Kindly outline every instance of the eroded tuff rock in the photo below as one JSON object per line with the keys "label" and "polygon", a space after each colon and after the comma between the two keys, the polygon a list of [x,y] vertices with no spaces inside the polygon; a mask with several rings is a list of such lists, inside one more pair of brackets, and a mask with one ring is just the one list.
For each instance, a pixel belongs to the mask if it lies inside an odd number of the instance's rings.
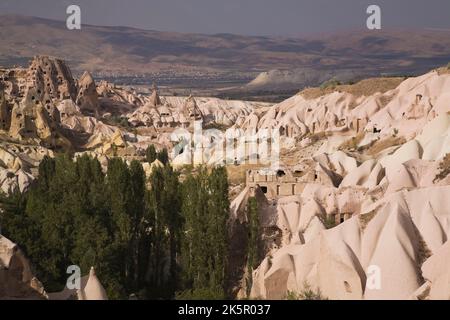
{"label": "eroded tuff rock", "polygon": [[42,285],[37,278],[33,275],[28,261],[18,246],[0,234],[0,299],[46,299],[47,295]]}
{"label": "eroded tuff rock", "polygon": [[421,269],[425,284],[420,287],[412,296],[413,299],[447,300],[450,299],[450,278],[450,243],[448,240],[444,245],[437,249],[435,253],[423,264]]}
{"label": "eroded tuff rock", "polygon": [[61,60],[38,56],[34,58],[27,70],[14,69],[9,71],[3,78],[1,87],[9,89],[4,92],[0,88],[0,117],[1,129],[7,132],[12,139],[45,145],[51,148],[70,148],[71,143],[64,135],[59,126],[60,120],[59,112],[55,105],[55,101],[59,101],[60,98],[73,98],[76,92],[75,84],[69,70]]}
{"label": "eroded tuff rock", "polygon": [[[389,92],[367,97],[353,97],[347,93],[336,92],[313,99],[296,96],[236,125],[237,129],[254,131],[263,128],[278,130],[289,147],[282,154],[280,167],[267,170],[253,169],[247,172],[246,187],[231,204],[231,219],[240,223],[246,222],[246,200],[257,190],[268,199],[259,198],[262,240],[266,246],[265,257],[253,274],[252,297],[283,299],[291,292],[301,293],[308,288],[330,299],[447,299],[450,295],[446,265],[450,256],[448,241],[450,214],[448,201],[450,194],[450,174],[448,158],[450,151],[450,108],[448,102],[450,87],[450,76],[432,72],[424,76],[408,79]],[[338,122],[343,114],[349,115],[346,121]]]}
{"label": "eroded tuff rock", "polygon": [[97,90],[94,80],[92,76],[89,72],[85,72],[78,81],[78,92],[77,97],[75,102],[79,107],[81,111],[93,116],[98,117],[100,113],[98,112],[99,106]]}
{"label": "eroded tuff rock", "polygon": [[40,100],[46,95],[54,100],[61,99],[75,99],[76,95],[76,86],[70,70],[62,60],[45,56],[36,56],[32,60],[28,69],[16,68],[5,70],[1,79],[8,100],[22,99],[26,93],[30,88],[34,88]]}
{"label": "eroded tuff rock", "polygon": [[49,293],[48,296],[50,300],[108,300],[106,292],[96,274],[94,267],[91,267],[89,274],[85,276],[80,278],[80,289],[69,289],[66,287],[63,291],[54,293]]}
{"label": "eroded tuff rock", "polygon": [[312,99],[308,99],[300,94],[292,97],[276,105],[262,114],[252,122],[238,121],[237,127],[245,129],[277,128],[281,135],[290,137],[301,137],[307,134],[323,132],[336,132],[350,130],[354,132],[372,132],[390,136],[395,128],[398,135],[410,137],[416,133],[417,129],[438,115],[444,113],[448,110],[448,89],[450,85],[450,76],[446,74],[440,74],[435,70],[422,76],[405,80],[396,88],[383,93],[376,93],[368,96],[362,95],[356,96],[347,92],[335,92]]}
{"label": "eroded tuff rock", "polygon": [[11,193],[17,189],[21,192],[24,192],[34,179],[35,169],[39,164],[39,163],[45,156],[49,156],[53,157],[53,152],[45,147],[35,146],[24,146],[19,144],[7,143],[3,143],[0,147],[0,189],[7,194]]}
{"label": "eroded tuff rock", "polygon": [[266,103],[228,100],[224,100],[216,98],[198,97],[189,96],[187,97],[174,97],[170,96],[164,97],[160,97],[155,89],[150,98],[142,97],[144,104],[137,109],[127,115],[129,122],[135,126],[153,126],[162,130],[169,128],[179,127],[183,128],[192,127],[193,121],[203,121],[204,126],[212,125],[216,125],[224,127],[230,127],[241,117],[246,117],[256,109],[264,108],[270,105]]}
{"label": "eroded tuff rock", "polygon": [[181,107],[174,106],[167,100],[162,100],[159,96],[156,87],[153,87],[153,91],[150,97],[144,105],[134,111],[128,118],[131,124],[135,126],[141,126],[154,127],[158,129],[179,128],[186,128],[191,127],[194,121],[203,121],[203,116],[201,111],[198,107],[194,97],[191,96],[187,97]]}
{"label": "eroded tuff rock", "polygon": [[94,268],[91,268],[89,275],[80,278],[81,286],[79,290],[71,290],[67,288],[60,292],[47,294],[43,286],[40,282],[33,274],[29,263],[23,253],[17,245],[0,234],[0,300],[5,299],[37,299],[66,300],[70,299],[85,300],[107,300],[107,295],[102,285],[96,275]]}
{"label": "eroded tuff rock", "polygon": [[203,126],[222,129],[233,125],[239,117],[251,114],[255,110],[269,105],[251,102],[227,101],[214,98],[176,97],[160,97],[155,85],[150,96],[138,93],[132,88],[121,87],[102,81],[97,86],[92,76],[87,71],[75,82],[69,69],[62,60],[39,55],[32,60],[28,69],[17,68],[0,71],[0,83],[4,90],[0,92],[0,129],[8,133],[10,138],[20,143],[39,144],[51,149],[57,149],[95,152],[98,156],[105,152],[109,155],[116,152],[114,147],[99,147],[99,143],[111,144],[117,137],[115,132],[120,131],[126,146],[118,146],[120,154],[126,156],[141,156],[150,142],[160,148],[172,148],[174,144],[171,138],[171,133],[178,128],[192,129],[193,121],[203,121]]}
{"label": "eroded tuff rock", "polygon": [[45,56],[38,56],[33,59],[28,70],[27,85],[28,88],[35,88],[41,99],[45,94],[52,99],[74,99],[76,95],[76,87],[70,70],[62,60]]}
{"label": "eroded tuff rock", "polygon": [[147,97],[137,93],[133,88],[133,90],[118,86],[114,84],[109,83],[105,81],[100,81],[97,87],[97,91],[99,99],[100,110],[106,114],[116,113],[117,114],[126,114],[135,109],[142,106]]}
{"label": "eroded tuff rock", "polygon": [[[429,286],[436,285],[436,296],[449,297],[449,287],[443,287],[436,279],[440,277],[446,277],[446,273],[435,269],[427,274],[424,270],[429,264],[427,259],[449,259],[442,256],[449,253],[443,247],[450,231],[447,222],[450,214],[447,200],[450,190],[448,185],[395,193],[363,211],[361,215],[355,216],[338,226],[328,230],[316,224],[314,219],[310,220],[303,234],[309,233],[308,237],[300,238],[294,237],[264,260],[254,274],[254,285],[251,293],[255,297],[282,299],[288,291],[301,292],[305,287],[306,283],[316,290],[320,290],[324,297],[332,299],[406,299],[428,281]],[[293,219],[307,220],[309,212],[301,210],[295,212],[291,210],[287,213]],[[379,287],[370,285],[371,269],[379,272]],[[287,228],[289,234],[298,235],[297,228]],[[442,252],[439,256],[434,257],[434,252]]]}
{"label": "eroded tuff rock", "polygon": [[117,128],[103,124],[98,118],[99,112],[99,105],[96,85],[91,75],[86,72],[76,83],[73,79],[70,70],[62,60],[45,56],[37,56],[32,60],[28,69],[22,69],[18,68],[4,71],[0,83],[0,128],[8,134],[9,138],[22,144],[40,145],[50,149],[70,150],[75,149],[85,149],[87,141],[96,139],[88,136],[99,133],[111,135],[106,140],[111,140]]}
{"label": "eroded tuff rock", "polygon": [[0,129],[5,131],[9,130],[10,120],[11,115],[10,112],[6,99],[3,85],[0,82]]}

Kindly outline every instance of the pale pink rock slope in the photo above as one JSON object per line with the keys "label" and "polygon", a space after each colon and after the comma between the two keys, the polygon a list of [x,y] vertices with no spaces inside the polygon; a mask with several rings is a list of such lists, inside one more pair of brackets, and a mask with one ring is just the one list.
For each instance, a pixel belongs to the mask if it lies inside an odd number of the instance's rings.
{"label": "pale pink rock slope", "polygon": [[[396,88],[385,93],[359,97],[343,92],[335,92],[309,101],[299,94],[258,115],[251,115],[251,121],[242,121],[235,125],[244,130],[257,130],[263,128],[279,129],[284,141],[295,140],[300,149],[318,142],[318,147],[313,155],[298,160],[297,167],[329,175],[331,183],[327,183],[325,179],[305,181],[302,191],[296,195],[265,200],[272,202],[272,206],[261,206],[261,215],[270,217],[261,223],[262,230],[277,229],[280,235],[268,248],[260,265],[254,270],[251,296],[270,299],[283,299],[291,292],[301,295],[307,287],[327,299],[450,299],[450,248],[448,239],[450,234],[450,182],[448,156],[450,150],[450,75],[434,71],[419,77],[407,79]],[[232,217],[245,222],[245,201],[254,191],[247,187],[232,203]],[[333,227],[327,226],[324,220],[337,215],[346,217],[344,221]],[[343,147],[342,142],[358,135],[354,147]],[[317,142],[311,141],[312,134],[325,133]]]}

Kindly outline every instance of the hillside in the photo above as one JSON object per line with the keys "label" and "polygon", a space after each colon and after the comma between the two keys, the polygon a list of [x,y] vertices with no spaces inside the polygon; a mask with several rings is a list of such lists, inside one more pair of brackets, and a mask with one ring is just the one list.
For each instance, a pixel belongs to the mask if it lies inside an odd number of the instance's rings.
{"label": "hillside", "polygon": [[[450,61],[450,33],[443,31],[419,30],[398,30],[375,32],[359,31],[317,36],[309,38],[256,37],[227,34],[204,35],[136,29],[125,27],[108,27],[84,25],[80,31],[70,31],[65,28],[65,22],[25,16],[5,15],[0,17],[0,65],[9,66],[16,64],[26,66],[29,59],[38,54],[64,57],[71,65],[74,73],[79,74],[86,69],[96,76],[120,76],[140,74],[152,74],[157,78],[163,78],[169,81],[210,77],[218,82],[246,83],[261,72],[275,69],[284,70],[300,69],[334,74],[340,70],[347,72],[355,72],[359,76],[377,75],[381,73],[392,74],[420,73]],[[294,77],[292,81],[300,86],[305,81]]]}

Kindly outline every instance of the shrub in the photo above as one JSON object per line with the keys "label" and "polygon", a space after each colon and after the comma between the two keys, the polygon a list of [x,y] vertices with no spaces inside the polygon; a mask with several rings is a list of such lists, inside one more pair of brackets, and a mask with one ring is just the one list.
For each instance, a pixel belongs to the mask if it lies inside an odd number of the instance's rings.
{"label": "shrub", "polygon": [[334,88],[339,85],[341,85],[341,82],[335,79],[331,79],[321,84],[320,89]]}
{"label": "shrub", "polygon": [[393,137],[396,137],[398,135],[399,131],[397,128],[394,128],[393,131]]}
{"label": "shrub", "polygon": [[107,119],[103,119],[103,121],[110,125],[118,126],[122,128],[127,130],[131,130],[132,127],[127,118],[125,117],[114,115]]}
{"label": "shrub", "polygon": [[326,229],[330,229],[336,226],[337,225],[336,222],[335,217],[332,215],[323,214],[323,215],[318,216],[320,220],[323,224]]}
{"label": "shrub", "polygon": [[197,289],[191,289],[177,292],[175,296],[176,301],[177,300],[220,300],[225,299],[225,296],[223,290],[219,288],[215,289],[211,288],[199,288]]}
{"label": "shrub", "polygon": [[286,300],[328,300],[327,298],[323,296],[319,288],[315,291],[312,289],[308,282],[305,281],[303,287],[302,291],[298,293],[292,291],[288,291],[286,296]]}
{"label": "shrub", "polygon": [[214,122],[210,123],[209,123],[203,127],[204,130],[215,129],[222,131],[226,131],[230,126],[224,125],[225,124],[221,124]]}
{"label": "shrub", "polygon": [[444,179],[448,175],[450,174],[450,153],[447,153],[443,159],[439,166],[440,171],[435,177],[433,182]]}

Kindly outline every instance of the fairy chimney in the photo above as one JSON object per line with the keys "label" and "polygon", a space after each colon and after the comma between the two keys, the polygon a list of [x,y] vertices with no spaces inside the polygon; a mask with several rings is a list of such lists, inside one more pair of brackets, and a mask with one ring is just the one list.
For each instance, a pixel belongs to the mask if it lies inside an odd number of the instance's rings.
{"label": "fairy chimney", "polygon": [[152,86],[152,93],[150,97],[150,104],[154,106],[157,106],[161,105],[161,101],[159,96],[158,93],[158,89],[154,83]]}
{"label": "fairy chimney", "polygon": [[197,105],[196,101],[192,95],[189,95],[189,96],[186,100],[182,111],[185,117],[191,120],[202,120],[203,118],[202,112],[200,110]]}
{"label": "fairy chimney", "polygon": [[89,72],[84,72],[78,82],[78,94],[76,99],[76,103],[79,107],[81,111],[89,115],[98,117],[98,113],[99,105],[95,82],[92,76]]}
{"label": "fairy chimney", "polygon": [[0,129],[5,131],[9,130],[10,120],[10,116],[7,103],[6,100],[3,87],[0,84]]}

